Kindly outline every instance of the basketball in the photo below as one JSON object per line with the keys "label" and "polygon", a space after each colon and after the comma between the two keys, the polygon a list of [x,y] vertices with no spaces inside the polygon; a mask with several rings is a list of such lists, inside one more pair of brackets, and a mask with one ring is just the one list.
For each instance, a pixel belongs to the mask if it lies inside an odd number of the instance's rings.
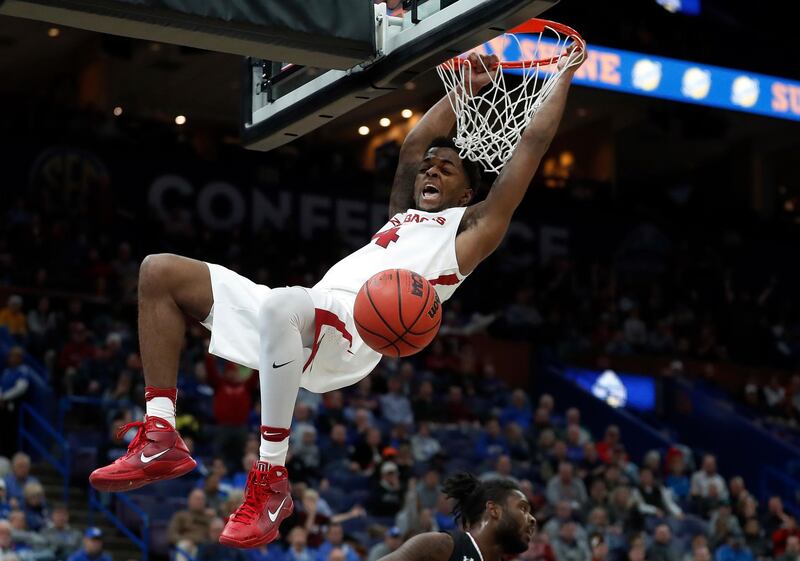
{"label": "basketball", "polygon": [[403,357],[415,354],[427,346],[435,336],[440,326],[442,314],[440,300],[432,285],[425,278],[414,272],[403,269],[388,269],[380,272],[371,277],[361,288],[356,297],[354,308],[354,320],[359,334],[369,347],[382,354],[393,357]]}

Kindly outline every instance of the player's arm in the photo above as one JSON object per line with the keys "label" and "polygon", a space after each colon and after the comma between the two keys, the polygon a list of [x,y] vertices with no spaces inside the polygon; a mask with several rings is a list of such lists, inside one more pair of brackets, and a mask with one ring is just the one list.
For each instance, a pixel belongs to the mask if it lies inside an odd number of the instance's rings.
{"label": "player's arm", "polygon": [[448,534],[437,532],[430,532],[416,535],[404,543],[396,550],[381,558],[380,561],[447,561],[452,554],[454,546],[452,537]]}
{"label": "player's arm", "polygon": [[[414,204],[413,197],[414,181],[417,170],[429,145],[435,138],[448,135],[455,124],[455,116],[451,104],[450,96],[458,95],[456,91],[451,91],[428,110],[406,137],[400,150],[399,161],[392,187],[390,198],[390,216],[405,211]],[[469,58],[473,71],[471,77],[471,91],[476,93],[490,82],[494,72],[485,72],[485,68],[492,68],[498,61],[497,56],[480,56],[473,53]]]}
{"label": "player's arm", "polygon": [[505,235],[514,212],[521,202],[530,184],[542,158],[548,149],[561,121],[571,80],[576,66],[564,72],[558,79],[556,86],[525,130],[512,156],[502,169],[485,200],[468,208],[463,217],[456,240],[456,254],[460,269],[463,274],[469,273],[498,247]]}

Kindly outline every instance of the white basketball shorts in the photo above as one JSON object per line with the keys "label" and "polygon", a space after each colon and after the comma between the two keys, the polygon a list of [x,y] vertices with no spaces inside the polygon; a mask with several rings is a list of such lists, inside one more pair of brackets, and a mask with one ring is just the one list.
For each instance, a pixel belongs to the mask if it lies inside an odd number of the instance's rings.
{"label": "white basketball shorts", "polygon": [[[313,392],[322,393],[352,385],[368,375],[380,361],[381,355],[366,345],[357,333],[352,315],[356,295],[345,291],[301,287],[310,295],[315,307],[315,330],[313,347],[305,349],[305,360],[300,386]],[[202,324],[211,331],[209,353],[222,358],[258,370],[260,338],[258,316],[261,304],[270,291],[269,287],[257,284],[233,271],[219,265],[208,263],[213,294],[213,306],[210,314]]]}

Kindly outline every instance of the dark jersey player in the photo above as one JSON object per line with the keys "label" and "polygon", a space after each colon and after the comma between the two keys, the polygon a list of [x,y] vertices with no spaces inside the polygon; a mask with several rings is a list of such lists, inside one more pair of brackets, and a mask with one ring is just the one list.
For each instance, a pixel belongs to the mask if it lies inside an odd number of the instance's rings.
{"label": "dark jersey player", "polygon": [[536,521],[531,512],[531,505],[517,485],[510,480],[494,479],[481,482],[469,473],[459,473],[444,481],[443,492],[455,501],[453,513],[461,529],[447,533],[441,532],[424,533],[413,537],[392,553],[384,557],[380,561],[501,561],[509,556],[519,554],[527,550],[536,528]]}

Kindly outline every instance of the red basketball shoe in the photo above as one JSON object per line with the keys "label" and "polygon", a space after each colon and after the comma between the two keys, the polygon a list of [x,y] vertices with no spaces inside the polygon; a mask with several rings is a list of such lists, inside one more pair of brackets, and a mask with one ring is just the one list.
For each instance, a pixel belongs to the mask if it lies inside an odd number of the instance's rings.
{"label": "red basketball shoe", "polygon": [[240,548],[255,548],[273,541],[278,537],[281,521],[293,513],[293,502],[289,489],[288,472],[284,466],[269,466],[266,462],[258,461],[253,466],[248,477],[243,504],[231,515],[219,539],[221,544]]}
{"label": "red basketball shoe", "polygon": [[177,478],[193,470],[196,465],[179,433],[163,418],[148,416],[144,422],[135,422],[124,425],[116,436],[120,438],[131,428],[136,427],[139,431],[129,446],[126,454],[107,466],[95,470],[89,477],[90,482],[95,489],[106,492],[130,491],[156,481]]}

